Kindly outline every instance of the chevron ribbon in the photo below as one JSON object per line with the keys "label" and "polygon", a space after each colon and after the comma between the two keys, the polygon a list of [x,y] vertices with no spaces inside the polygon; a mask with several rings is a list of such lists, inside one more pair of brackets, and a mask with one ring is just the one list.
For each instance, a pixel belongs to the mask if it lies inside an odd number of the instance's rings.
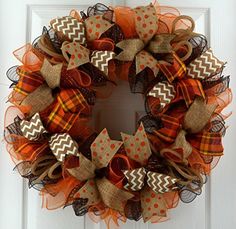
{"label": "chevron ribbon", "polygon": [[40,118],[40,117],[39,113],[36,113],[31,119],[30,121],[24,120],[21,121],[20,126],[23,136],[29,139],[30,140],[35,141],[39,140],[42,135],[42,134],[47,133],[46,129],[44,127]]}
{"label": "chevron ribbon", "polygon": [[148,96],[155,97],[155,98],[159,98],[160,102],[161,108],[162,109],[173,100],[176,94],[176,93],[175,89],[173,85],[166,81],[165,81],[157,83],[157,84],[149,91]]}
{"label": "chevron ribbon", "polygon": [[93,51],[91,57],[91,63],[98,68],[107,75],[108,75],[108,62],[112,59],[114,59],[115,55],[115,53],[111,51]]}
{"label": "chevron ribbon", "polygon": [[129,170],[124,170],[123,172],[128,181],[128,182],[125,186],[126,189],[131,189],[133,191],[137,191],[142,189],[144,185],[144,181],[146,174],[146,172],[144,168],[137,168],[139,169]]}
{"label": "chevron ribbon", "polygon": [[72,155],[79,156],[78,152],[77,145],[70,135],[66,133],[62,133],[64,134],[55,134],[50,137],[49,144],[51,150],[58,160],[59,161],[64,161],[66,155]]}
{"label": "chevron ribbon", "polygon": [[[62,45],[62,51],[63,55],[68,62],[69,62],[68,66],[68,70],[76,68],[84,64],[89,63],[93,64],[96,67],[106,75],[108,75],[108,67],[109,61],[115,57],[115,53],[111,51],[93,51],[90,58],[90,50],[86,48],[77,42],[73,42],[69,43],[65,41]],[[69,53],[70,57],[68,55]]]}
{"label": "chevron ribbon", "polygon": [[151,187],[154,192],[159,193],[163,193],[171,191],[173,188],[172,186],[176,183],[177,179],[170,177],[170,176],[158,173],[150,172],[150,170],[147,174],[147,184]]}
{"label": "chevron ribbon", "polygon": [[127,179],[128,183],[125,186],[126,189],[134,191],[138,191],[142,189],[144,186],[145,177],[147,176],[147,183],[150,188],[156,193],[163,193],[171,191],[174,187],[173,185],[176,183],[177,179],[171,177],[167,175],[149,171],[147,173],[144,167],[132,170],[127,170],[123,171],[124,174]]}
{"label": "chevron ribbon", "polygon": [[224,66],[224,62],[221,61],[214,56],[212,50],[210,49],[205,52],[199,57],[192,61],[189,65],[187,69],[187,73],[189,77],[199,79],[203,79],[208,78],[214,73],[218,71]]}
{"label": "chevron ribbon", "polygon": [[50,23],[53,29],[59,32],[61,32],[67,37],[71,40],[74,41],[79,42],[79,43],[84,45],[86,44],[85,29],[84,24],[76,19],[72,17],[68,16],[65,16],[65,17],[53,19]]}
{"label": "chevron ribbon", "polygon": [[[77,143],[73,140],[69,134],[65,133],[61,134],[53,134],[53,135],[49,137],[49,146],[53,153],[59,161],[63,162],[66,156],[67,155],[72,155],[79,156],[78,151]],[[48,133],[46,129],[45,129],[41,120],[40,117],[39,113],[36,113],[31,119],[30,121],[24,120],[21,121],[20,126],[23,136],[32,141],[36,141],[43,137],[43,134]]]}

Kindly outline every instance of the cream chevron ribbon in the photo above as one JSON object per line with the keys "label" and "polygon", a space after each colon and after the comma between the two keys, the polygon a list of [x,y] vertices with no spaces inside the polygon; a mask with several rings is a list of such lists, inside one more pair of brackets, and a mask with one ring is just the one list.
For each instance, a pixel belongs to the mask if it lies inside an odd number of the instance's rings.
{"label": "cream chevron ribbon", "polygon": [[218,71],[224,66],[224,62],[221,61],[216,58],[213,54],[212,50],[210,49],[205,52],[199,57],[192,61],[189,65],[187,69],[187,75],[192,78],[199,79],[201,80],[202,79],[208,78],[214,73]]}
{"label": "cream chevron ribbon", "polygon": [[[68,70],[71,69],[76,68],[84,64],[89,63],[93,64],[96,67],[101,71],[105,73],[105,75],[108,75],[108,65],[110,60],[115,58],[115,53],[112,51],[93,51],[90,58],[90,50],[85,47],[79,43],[77,42],[73,42],[69,43],[65,41],[62,45],[62,51],[63,55],[68,62]],[[70,57],[68,55],[69,53]]]}
{"label": "cream chevron ribbon", "polygon": [[158,83],[149,91],[148,96],[155,97],[155,98],[159,98],[160,102],[161,108],[162,109],[174,99],[176,92],[174,86],[167,81],[163,81]]}
{"label": "cream chevron ribbon", "polygon": [[142,189],[145,184],[144,182],[145,180],[146,175],[147,177],[147,183],[150,188],[156,193],[163,193],[171,191],[174,187],[173,185],[176,183],[177,179],[167,175],[149,171],[147,173],[144,167],[132,170],[124,170],[123,172],[128,182],[125,186],[126,189],[134,191],[138,191]]}
{"label": "cream chevron ribbon", "polygon": [[61,32],[71,40],[74,41],[78,42],[82,44],[86,44],[85,28],[83,23],[78,21],[78,20],[70,16],[65,16],[65,17],[53,19],[50,23],[53,29],[57,31]]}
{"label": "cream chevron ribbon", "polygon": [[[58,133],[51,135],[48,140],[49,142],[49,146],[52,152],[56,157],[58,161],[63,162],[66,156],[67,155],[72,155],[79,156],[79,154],[77,144],[71,137],[69,134],[65,133]],[[43,133],[44,134],[48,133],[46,129],[45,129],[41,120],[40,117],[39,113],[36,113],[31,119],[30,121],[24,120],[21,121],[20,126],[23,136],[32,141],[36,141],[43,137]]]}

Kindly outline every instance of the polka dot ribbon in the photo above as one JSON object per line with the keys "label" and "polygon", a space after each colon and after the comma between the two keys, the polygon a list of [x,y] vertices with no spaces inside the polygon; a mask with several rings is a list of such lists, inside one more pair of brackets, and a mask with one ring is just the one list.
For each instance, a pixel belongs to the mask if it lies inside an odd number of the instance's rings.
{"label": "polka dot ribbon", "polygon": [[175,36],[176,35],[170,34],[156,34],[158,29],[158,17],[154,6],[151,4],[148,6],[138,7],[133,10],[135,14],[135,25],[136,31],[139,36],[139,39],[127,39],[119,42],[116,46],[122,50],[115,58],[122,61],[131,61],[135,60],[136,64],[136,75],[142,71],[147,67],[151,69],[156,77],[159,70],[159,65],[158,61],[154,58],[152,54],[157,54],[161,53],[164,54],[173,52],[170,43]]}
{"label": "polka dot ribbon", "polygon": [[76,194],[78,198],[88,198],[87,206],[93,205],[98,203],[102,200],[107,206],[116,210],[120,212],[124,211],[123,203],[134,196],[130,193],[119,188],[113,184],[106,178],[97,178],[97,172],[98,170],[108,166],[108,164],[121,146],[123,142],[119,141],[111,140],[106,129],[104,129],[97,137],[91,145],[92,162],[81,154],[80,157],[80,162],[79,166],[74,168],[68,169],[68,172],[77,179],[85,182],[85,183]]}
{"label": "polka dot ribbon", "polygon": [[76,19],[70,16],[68,16],[56,19],[53,19],[50,23],[53,29],[59,33],[61,33],[66,37],[68,41],[63,42],[61,49],[64,57],[68,63],[68,70],[74,69],[84,64],[88,63],[92,64],[100,70],[106,75],[108,75],[108,62],[115,57],[115,53],[112,51],[103,51],[97,50],[91,51],[86,48],[87,44],[87,41],[93,41],[99,39],[102,34],[112,27],[111,23],[103,18],[101,14],[96,16],[92,16],[88,18],[83,22]]}

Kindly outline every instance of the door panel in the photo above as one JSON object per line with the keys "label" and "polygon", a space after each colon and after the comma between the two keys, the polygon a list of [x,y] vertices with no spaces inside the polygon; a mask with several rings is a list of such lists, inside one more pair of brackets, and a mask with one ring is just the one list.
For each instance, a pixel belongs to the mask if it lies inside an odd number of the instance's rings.
{"label": "door panel", "polygon": [[[229,121],[230,127],[225,138],[225,155],[212,175],[203,192],[194,202],[187,204],[180,203],[176,209],[170,210],[170,220],[160,225],[129,222],[120,227],[126,229],[150,229],[154,228],[165,229],[177,228],[230,229],[236,224],[233,214],[236,210],[236,200],[235,195],[236,183],[233,175],[235,156],[232,145],[233,137],[236,133],[235,116],[232,116]],[[87,217],[76,217],[71,207],[54,211],[41,210],[41,198],[36,190],[28,190],[25,182],[16,174],[12,172],[13,164],[9,162],[9,157],[1,143],[0,166],[0,182],[3,186],[0,190],[0,202],[1,206],[0,223],[0,228],[11,229],[39,229],[43,228],[58,229],[66,228],[73,229],[77,228],[86,229],[105,229],[105,224],[95,224]],[[9,83],[4,76],[7,69],[18,62],[10,55],[12,51],[39,36],[44,25],[48,26],[50,19],[57,16],[68,15],[69,11],[74,8],[80,10],[85,9],[96,2],[92,0],[23,0],[10,0],[6,1],[0,0],[0,29],[7,32],[8,39],[0,35],[0,61],[2,65],[0,71],[1,109],[4,110],[6,98],[9,91],[6,87]],[[228,62],[225,74],[236,73],[236,66],[232,61],[236,59],[235,46],[236,32],[232,30],[235,18],[234,11],[236,4],[234,0],[228,0],[227,4],[217,0],[199,0],[194,2],[187,0],[161,0],[160,4],[175,6],[179,8],[182,14],[192,15],[196,23],[196,31],[204,34],[208,37],[215,54]],[[97,130],[107,127],[112,138],[118,139],[120,130],[131,134],[135,130],[137,118],[144,112],[144,102],[142,96],[138,94],[130,94],[128,85],[120,81],[118,86],[110,98],[106,100],[99,100],[94,110],[94,124]],[[131,6],[148,4],[150,1],[140,0],[114,1],[105,0],[101,2],[107,5],[126,5]],[[235,88],[236,84],[235,80],[232,76],[231,88]],[[12,18],[6,23],[9,14]],[[3,121],[3,112],[0,117]],[[235,107],[234,102],[231,110]],[[4,130],[1,125],[0,131]]]}

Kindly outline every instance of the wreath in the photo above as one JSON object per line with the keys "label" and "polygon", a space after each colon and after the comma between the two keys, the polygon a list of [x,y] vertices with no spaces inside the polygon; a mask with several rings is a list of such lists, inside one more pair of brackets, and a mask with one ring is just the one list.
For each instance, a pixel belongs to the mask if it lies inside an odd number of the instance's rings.
{"label": "wreath", "polygon": [[[72,206],[77,216],[88,214],[95,220],[102,219],[109,225],[112,221],[117,226],[119,221],[133,220],[137,221],[143,218],[144,222],[159,222],[168,218],[167,211],[177,206],[179,200],[188,203],[194,200],[200,194],[210,172],[223,154],[222,137],[225,133],[225,120],[228,116],[221,113],[231,100],[231,91],[229,87],[229,76],[222,75],[225,63],[216,58],[209,47],[205,36],[194,32],[194,21],[190,16],[181,15],[177,9],[153,4],[132,9],[128,7],[108,7],[100,3],[88,8],[87,12],[72,10],[69,16],[52,19],[48,28],[44,27],[42,35],[34,41],[14,51],[14,55],[22,64],[11,68],[7,72],[8,78],[12,81],[9,102],[13,104],[6,110],[5,129],[5,138],[8,150],[21,176],[27,179],[29,186],[39,190],[43,200],[43,207],[50,209]],[[121,133],[121,138],[117,140],[110,139],[107,128],[98,133],[89,124],[96,99],[106,99],[117,84],[117,79],[125,80],[129,84],[132,93],[140,93],[144,96],[146,114],[140,118],[135,135]]]}

